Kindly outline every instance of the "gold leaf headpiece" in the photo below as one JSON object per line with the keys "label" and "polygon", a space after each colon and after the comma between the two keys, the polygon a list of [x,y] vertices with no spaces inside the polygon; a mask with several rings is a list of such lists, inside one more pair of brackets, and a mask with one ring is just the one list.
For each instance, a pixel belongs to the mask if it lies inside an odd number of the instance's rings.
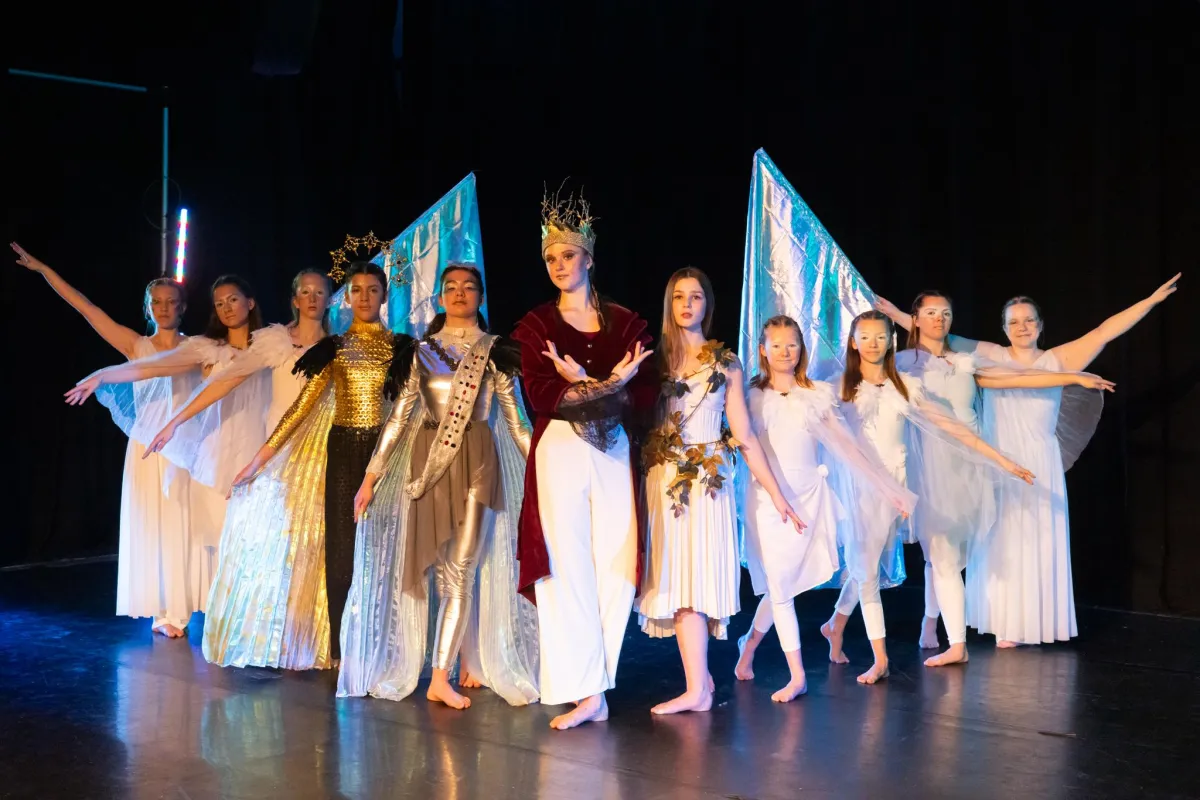
{"label": "gold leaf headpiece", "polygon": [[589,203],[580,195],[577,200],[573,193],[564,202],[560,198],[561,188],[552,199],[545,191],[542,203],[542,243],[541,248],[543,253],[551,244],[564,243],[580,247],[592,255],[594,251],[596,236],[592,225],[597,218],[591,216]]}
{"label": "gold leaf headpiece", "polygon": [[367,248],[368,259],[373,258],[370,251],[377,250],[384,255],[384,269],[392,268],[392,272],[390,282],[398,288],[409,284],[408,274],[409,261],[404,255],[393,253],[393,242],[379,239],[374,235],[373,231],[369,231],[365,237],[355,237],[347,234],[343,246],[330,252],[333,262],[329,277],[339,284],[345,279],[345,271],[341,265],[350,263],[347,257],[348,252],[358,256],[360,248]]}

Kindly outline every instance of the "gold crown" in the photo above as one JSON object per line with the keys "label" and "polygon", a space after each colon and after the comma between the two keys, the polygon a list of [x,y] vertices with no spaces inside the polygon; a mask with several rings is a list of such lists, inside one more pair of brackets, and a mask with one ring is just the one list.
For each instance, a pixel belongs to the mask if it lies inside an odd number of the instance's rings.
{"label": "gold crown", "polygon": [[376,249],[384,255],[384,270],[393,267],[390,282],[398,288],[409,284],[408,271],[411,262],[402,254],[394,254],[393,249],[393,242],[379,239],[374,235],[373,231],[369,231],[365,237],[355,237],[347,234],[343,246],[330,252],[333,262],[333,266],[328,274],[331,279],[338,283],[342,282],[345,277],[345,272],[341,265],[349,263],[348,252],[358,256],[360,248],[366,247],[369,260],[371,251]]}
{"label": "gold crown", "polygon": [[543,253],[551,244],[564,243],[580,247],[593,255],[596,238],[592,223],[598,218],[591,216],[589,203],[580,195],[577,200],[573,193],[564,201],[560,200],[559,192],[552,198],[545,192],[542,203],[542,243],[541,248]]}

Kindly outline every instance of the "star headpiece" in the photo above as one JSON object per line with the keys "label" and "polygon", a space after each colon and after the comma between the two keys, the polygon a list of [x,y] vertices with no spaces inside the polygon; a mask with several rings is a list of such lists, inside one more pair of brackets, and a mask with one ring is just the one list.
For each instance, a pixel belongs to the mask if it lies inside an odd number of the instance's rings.
{"label": "star headpiece", "polygon": [[542,243],[541,248],[543,253],[551,244],[562,243],[579,246],[593,256],[596,237],[592,224],[597,219],[591,215],[589,203],[580,195],[577,199],[573,193],[564,202],[560,198],[561,188],[552,199],[545,191],[542,203]]}
{"label": "star headpiece", "polygon": [[392,269],[390,282],[398,288],[409,283],[408,273],[409,261],[403,254],[394,253],[392,241],[380,240],[374,234],[372,230],[363,237],[355,237],[347,234],[343,246],[330,252],[333,262],[329,277],[337,283],[341,283],[345,277],[345,271],[341,265],[350,263],[346,253],[352,253],[357,257],[360,249],[366,247],[368,259],[372,258],[371,251],[376,250],[384,255],[384,266],[385,272],[390,265]]}

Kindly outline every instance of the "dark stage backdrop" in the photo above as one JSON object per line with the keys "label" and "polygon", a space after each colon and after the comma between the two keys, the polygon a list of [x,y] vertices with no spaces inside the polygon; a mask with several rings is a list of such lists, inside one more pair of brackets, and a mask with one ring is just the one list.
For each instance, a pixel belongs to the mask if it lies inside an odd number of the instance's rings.
{"label": "dark stage backdrop", "polygon": [[[1191,325],[1200,234],[1200,5],[1194,2],[1002,3],[736,3],[702,2],[506,3],[445,0],[404,8],[404,59],[392,54],[396,7],[388,3],[325,2],[300,75],[268,78],[250,72],[271,16],[254,5],[95,11],[65,21],[28,9],[9,66],[171,87],[173,172],[192,215],[189,330],[199,329],[208,310],[204,285],[227,270],[251,277],[271,320],[284,318],[287,281],[302,266],[321,265],[346,232],[393,235],[468,172],[477,173],[494,326],[505,331],[526,308],[552,295],[538,255],[538,208],[543,182],[583,182],[599,216],[598,279],[604,291],[658,322],[665,277],[685,263],[706,269],[718,290],[717,335],[735,339],[752,153],[765,146],[875,289],[904,307],[921,288],[938,287],[955,297],[957,331],[999,340],[1001,304],[1014,293],[1032,294],[1047,311],[1046,346],[1076,337],[1184,270],[1181,292],[1098,358],[1094,370],[1118,382],[1095,441],[1069,475],[1078,601],[1139,610],[1200,613],[1200,537],[1192,501],[1200,487],[1200,366]],[[8,231],[127,324],[137,324],[140,286],[157,271],[156,235],[143,216],[154,216],[158,157],[157,96],[141,97],[5,78],[4,100],[18,144],[7,149]],[[0,273],[7,309],[7,523],[0,539],[0,563],[18,563],[114,551],[123,442],[101,408],[67,409],[57,399],[76,379],[116,357],[38,279],[11,265]]]}

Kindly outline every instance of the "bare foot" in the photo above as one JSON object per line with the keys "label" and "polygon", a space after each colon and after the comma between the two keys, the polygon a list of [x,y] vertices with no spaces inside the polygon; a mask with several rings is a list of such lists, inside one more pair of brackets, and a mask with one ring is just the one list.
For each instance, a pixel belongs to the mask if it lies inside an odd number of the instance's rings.
{"label": "bare foot", "polygon": [[715,681],[710,671],[708,675],[707,682],[708,690],[710,694],[715,692]]}
{"label": "bare foot", "polygon": [[428,700],[442,703],[451,708],[462,710],[470,707],[470,698],[464,696],[455,691],[450,685],[448,681],[431,681],[426,696]]}
{"label": "bare foot", "polygon": [[482,683],[465,669],[460,669],[459,685],[464,688],[482,688]]}
{"label": "bare foot", "polygon": [[550,727],[560,730],[566,730],[590,722],[601,722],[608,719],[608,709],[604,695],[599,694],[578,702],[575,709],[568,713],[554,718],[550,723]]}
{"label": "bare foot", "polygon": [[1007,640],[999,640],[998,638],[996,645],[997,649],[1010,649],[1020,647],[1019,643]]}
{"label": "bare foot", "polygon": [[919,649],[937,649],[939,645],[937,633],[937,617],[933,618],[924,615],[922,629],[919,639]]}
{"label": "bare foot", "polygon": [[655,706],[651,709],[651,713],[657,715],[666,715],[691,711],[703,712],[711,709],[713,696],[711,689],[695,693],[687,692],[673,699]]}
{"label": "bare foot", "polygon": [[173,639],[183,637],[185,634],[184,630],[172,624],[166,623],[152,629],[153,631],[159,633],[167,638]]}
{"label": "bare foot", "polygon": [[857,680],[860,684],[869,685],[873,685],[889,676],[889,671],[888,660],[881,661],[883,662],[878,661],[866,672],[858,676]]}
{"label": "bare foot", "polygon": [[753,668],[753,659],[757,646],[757,642],[751,643],[751,639],[753,632],[753,628],[737,641],[739,657],[734,669],[735,679],[743,681],[753,680],[754,676]]}
{"label": "bare foot", "polygon": [[830,621],[823,624],[820,629],[822,634],[827,640],[830,646],[829,659],[832,663],[843,664],[849,663],[849,659],[845,655],[842,649],[843,631],[838,631]]}
{"label": "bare foot", "polygon": [[798,680],[794,678],[784,687],[772,694],[772,701],[779,703],[786,703],[807,693],[807,686],[806,677],[803,677]]}
{"label": "bare foot", "polygon": [[967,663],[968,659],[968,654],[964,643],[952,644],[947,650],[940,654],[926,659],[924,663],[927,667],[938,667],[948,665],[963,663]]}

